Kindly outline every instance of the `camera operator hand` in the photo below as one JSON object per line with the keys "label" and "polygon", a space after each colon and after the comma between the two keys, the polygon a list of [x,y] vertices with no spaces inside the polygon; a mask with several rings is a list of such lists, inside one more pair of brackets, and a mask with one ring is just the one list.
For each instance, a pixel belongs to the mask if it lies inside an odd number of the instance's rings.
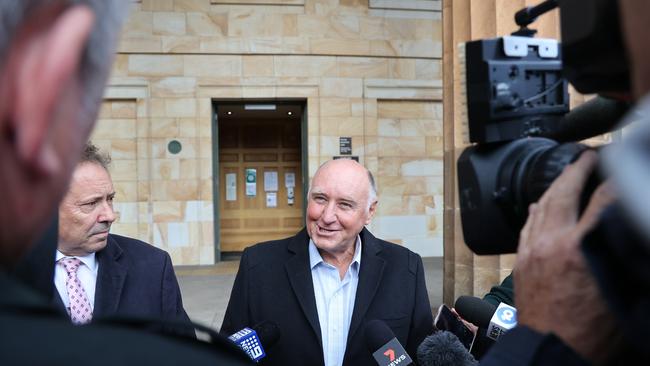
{"label": "camera operator hand", "polygon": [[614,339],[618,339],[614,319],[609,312],[583,256],[580,245],[584,237],[597,224],[601,211],[615,199],[613,190],[608,183],[602,183],[593,194],[584,213],[579,216],[579,204],[580,194],[590,173],[596,165],[597,154],[587,150],[577,161],[566,168],[537,203],[530,206],[528,219],[521,232],[514,276],[515,286],[515,299],[518,310],[518,323],[543,333],[552,332],[584,358],[596,364],[605,362],[611,351],[616,348]]}

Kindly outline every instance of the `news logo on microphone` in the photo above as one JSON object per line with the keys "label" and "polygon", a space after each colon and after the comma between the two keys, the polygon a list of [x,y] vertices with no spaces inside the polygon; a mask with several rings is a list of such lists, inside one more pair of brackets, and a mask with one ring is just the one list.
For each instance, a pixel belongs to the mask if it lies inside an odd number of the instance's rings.
{"label": "news logo on microphone", "polygon": [[412,363],[412,360],[403,347],[396,338],[392,338],[392,339],[372,354],[379,365],[383,366],[387,366],[408,365]]}
{"label": "news logo on microphone", "polygon": [[517,323],[517,310],[513,307],[504,303],[500,303],[491,319],[490,324],[487,330],[487,336],[493,340],[497,340],[502,334],[515,327]]}
{"label": "news logo on microphone", "polygon": [[249,328],[245,328],[227,337],[248,354],[251,359],[256,362],[263,358],[266,355],[262,346],[259,338],[254,330]]}

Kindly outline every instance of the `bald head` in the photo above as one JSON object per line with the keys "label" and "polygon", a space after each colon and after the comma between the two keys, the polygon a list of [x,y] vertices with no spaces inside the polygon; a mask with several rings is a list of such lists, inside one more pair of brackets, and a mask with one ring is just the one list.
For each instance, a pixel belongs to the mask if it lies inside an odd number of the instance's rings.
{"label": "bald head", "polygon": [[319,167],[315,174],[310,187],[310,193],[315,182],[321,171],[332,169],[334,172],[349,171],[358,174],[357,179],[364,181],[367,186],[367,208],[369,209],[372,204],[377,202],[377,190],[374,177],[370,171],[362,165],[356,161],[351,159],[337,159],[333,160],[328,160]]}

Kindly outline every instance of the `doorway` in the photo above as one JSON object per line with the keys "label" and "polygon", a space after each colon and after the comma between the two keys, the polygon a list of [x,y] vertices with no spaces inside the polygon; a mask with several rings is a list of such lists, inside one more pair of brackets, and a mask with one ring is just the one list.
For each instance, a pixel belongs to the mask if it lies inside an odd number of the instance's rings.
{"label": "doorway", "polygon": [[215,101],[214,105],[215,117],[214,129],[217,145],[214,150],[216,155],[213,180],[215,197],[215,234],[221,256],[226,258],[236,256],[246,248],[259,242],[289,237],[299,231],[304,225],[304,188],[303,131],[305,102],[277,101],[268,102],[262,101],[249,102]]}

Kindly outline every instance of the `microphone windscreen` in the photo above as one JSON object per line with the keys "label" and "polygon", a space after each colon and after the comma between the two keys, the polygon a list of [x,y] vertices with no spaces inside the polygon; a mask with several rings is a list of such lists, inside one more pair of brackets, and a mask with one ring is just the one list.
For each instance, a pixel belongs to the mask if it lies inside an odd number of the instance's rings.
{"label": "microphone windscreen", "polygon": [[263,347],[267,349],[275,344],[279,339],[281,335],[280,329],[276,323],[271,321],[264,320],[251,328],[256,331],[258,337]]}
{"label": "microphone windscreen", "polygon": [[479,327],[487,328],[496,309],[496,307],[490,303],[477,297],[469,296],[460,296],[456,301],[454,307],[457,313],[465,320]]}
{"label": "microphone windscreen", "polygon": [[366,343],[368,348],[371,352],[374,352],[383,346],[396,336],[393,332],[383,321],[379,320],[371,320],[366,324],[365,329],[365,333]]}
{"label": "microphone windscreen", "polygon": [[424,366],[476,366],[478,363],[456,336],[452,333],[447,331],[438,331],[427,337],[423,341],[418,347],[417,352],[417,357],[419,365]]}

